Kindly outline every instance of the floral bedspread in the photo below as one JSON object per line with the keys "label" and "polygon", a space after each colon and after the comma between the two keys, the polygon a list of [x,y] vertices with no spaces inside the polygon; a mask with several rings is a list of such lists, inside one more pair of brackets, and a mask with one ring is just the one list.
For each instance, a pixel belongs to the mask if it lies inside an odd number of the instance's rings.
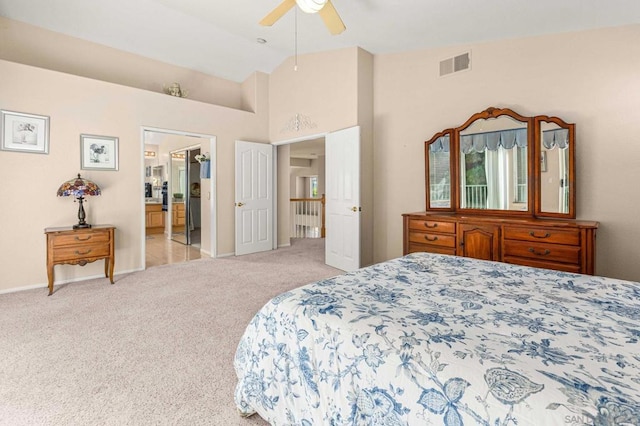
{"label": "floral bedspread", "polygon": [[234,397],[241,414],[257,413],[273,425],[585,425],[640,425],[640,283],[427,253],[416,253],[349,273],[310,284],[275,297],[254,316],[237,348],[235,367],[239,379]]}

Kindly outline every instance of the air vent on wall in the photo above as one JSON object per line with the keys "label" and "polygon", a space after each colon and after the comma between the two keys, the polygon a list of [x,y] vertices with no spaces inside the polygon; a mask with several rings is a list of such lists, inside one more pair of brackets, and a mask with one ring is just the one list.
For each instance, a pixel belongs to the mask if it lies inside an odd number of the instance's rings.
{"label": "air vent on wall", "polygon": [[465,52],[465,53],[440,61],[440,71],[439,75],[442,77],[443,76],[462,71],[469,70],[471,66],[470,57],[470,52]]}

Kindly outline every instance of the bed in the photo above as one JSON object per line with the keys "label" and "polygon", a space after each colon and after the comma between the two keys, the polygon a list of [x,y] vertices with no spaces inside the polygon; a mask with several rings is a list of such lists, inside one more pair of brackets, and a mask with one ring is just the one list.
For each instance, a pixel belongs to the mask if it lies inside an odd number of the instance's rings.
{"label": "bed", "polygon": [[443,255],[416,253],[298,288],[273,298],[253,318],[240,341],[234,363],[238,379],[234,398],[241,415],[258,414],[273,425],[575,425],[640,425],[640,283]]}

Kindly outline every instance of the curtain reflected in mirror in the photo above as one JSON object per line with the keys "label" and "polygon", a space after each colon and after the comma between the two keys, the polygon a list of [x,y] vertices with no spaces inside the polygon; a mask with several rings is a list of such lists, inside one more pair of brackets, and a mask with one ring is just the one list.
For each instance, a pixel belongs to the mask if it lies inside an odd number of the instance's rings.
{"label": "curtain reflected in mirror", "polygon": [[450,160],[451,156],[450,149],[450,135],[446,135],[438,138],[429,145],[429,186],[430,208],[451,208],[451,179]]}
{"label": "curtain reflected in mirror", "polygon": [[551,122],[541,122],[540,154],[540,193],[541,211],[545,212],[562,213],[569,213],[570,198],[569,187],[570,189],[569,174],[569,130]]}
{"label": "curtain reflected in mirror", "polygon": [[460,133],[460,162],[459,166],[460,192],[460,209],[517,210],[527,211],[528,206],[528,169],[527,165],[528,131],[527,123],[519,121],[507,116],[502,116],[495,118],[477,120]]}

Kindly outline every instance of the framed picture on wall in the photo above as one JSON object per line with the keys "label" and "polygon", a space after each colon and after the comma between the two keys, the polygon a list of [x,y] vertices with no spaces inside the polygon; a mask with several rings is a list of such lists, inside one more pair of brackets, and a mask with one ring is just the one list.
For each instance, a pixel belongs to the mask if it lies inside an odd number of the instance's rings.
{"label": "framed picture on wall", "polygon": [[0,110],[0,149],[7,151],[15,151],[33,153],[48,154],[49,150],[49,117],[45,116],[4,110]]}
{"label": "framed picture on wall", "polygon": [[116,137],[80,134],[81,150],[81,169],[90,170],[118,170],[118,138]]}

